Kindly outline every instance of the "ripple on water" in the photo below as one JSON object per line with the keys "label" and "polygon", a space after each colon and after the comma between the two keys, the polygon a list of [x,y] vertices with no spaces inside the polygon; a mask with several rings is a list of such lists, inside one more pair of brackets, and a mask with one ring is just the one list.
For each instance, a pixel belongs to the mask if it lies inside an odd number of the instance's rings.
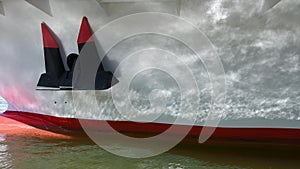
{"label": "ripple on water", "polygon": [[185,156],[166,153],[155,157],[143,159],[131,159],[119,157],[111,154],[105,151],[92,143],[87,141],[75,140],[51,139],[46,139],[27,137],[13,136],[9,136],[9,142],[1,142],[1,146],[6,144],[10,147],[6,147],[0,156],[0,168],[20,168],[24,169],[41,168],[49,168],[53,169],[60,168],[70,168],[79,169],[83,168],[100,169],[155,169],[153,168],[162,169],[199,169],[197,168],[212,169],[225,168],[227,169],[235,167],[216,165],[193,158]]}

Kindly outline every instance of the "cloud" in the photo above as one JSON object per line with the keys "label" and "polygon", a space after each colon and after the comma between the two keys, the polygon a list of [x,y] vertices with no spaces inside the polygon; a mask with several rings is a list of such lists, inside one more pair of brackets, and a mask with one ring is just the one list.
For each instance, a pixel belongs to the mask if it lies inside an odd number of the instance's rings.
{"label": "cloud", "polygon": [[[298,21],[300,17],[299,7],[300,3],[298,0],[283,1],[277,4],[276,7],[264,14],[259,12],[261,3],[260,2],[221,0],[214,1],[206,0],[202,1],[194,0],[182,1],[181,16],[191,22],[204,32],[216,47],[219,53],[229,79],[228,88],[228,103],[230,117],[247,118],[245,117],[299,118],[300,86],[300,67],[299,63],[300,25]],[[35,90],[39,77],[44,71],[43,49],[40,23],[45,22],[49,25],[61,40],[66,54],[73,53],[78,53],[76,41],[82,16],[87,16],[94,30],[98,29],[116,17],[107,15],[107,11],[100,7],[96,1],[68,0],[51,0],[53,18],[24,1],[12,0],[5,2],[5,16],[0,16],[0,94],[13,106],[20,110],[48,113],[54,113],[68,115],[64,106],[58,107],[52,105],[56,97],[64,97],[56,93],[42,93]],[[204,81],[203,88],[208,86],[206,80],[204,70],[193,63],[192,54],[187,54],[186,50],[181,46],[169,41],[156,41],[144,39],[144,45],[154,43],[176,52],[198,73],[196,77],[198,81]],[[153,11],[150,7],[137,5],[133,8],[127,5],[118,7],[119,11],[116,16],[137,11]],[[125,47],[144,47],[132,41],[119,49],[111,59],[115,59],[117,63],[122,59],[124,53],[130,51]],[[195,108],[204,112],[208,111],[207,107],[208,102],[204,101]],[[163,4],[156,3],[160,11],[173,11]],[[130,66],[143,65],[142,59]],[[110,65],[108,61],[108,67],[114,69],[116,65]],[[204,99],[210,99],[205,94]],[[125,66],[121,70],[126,71]]]}

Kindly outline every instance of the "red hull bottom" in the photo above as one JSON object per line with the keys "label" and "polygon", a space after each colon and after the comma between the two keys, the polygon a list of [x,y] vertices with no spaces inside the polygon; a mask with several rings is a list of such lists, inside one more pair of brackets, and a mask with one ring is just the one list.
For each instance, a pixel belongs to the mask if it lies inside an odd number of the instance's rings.
{"label": "red hull bottom", "polygon": [[[289,143],[300,144],[300,129],[270,128],[217,128],[214,133],[211,137],[212,140],[220,140],[261,142],[276,143]],[[84,130],[81,125],[79,119],[71,118],[64,118],[33,113],[10,111],[8,111],[1,115],[2,116],[21,122],[40,129],[50,131],[56,133],[72,136],[86,137]],[[167,130],[171,126],[176,128],[176,132],[168,133],[172,135],[185,134],[186,128],[192,126],[180,125],[176,125],[156,123],[140,123],[124,121],[112,121],[90,120],[84,120],[85,124],[89,124],[90,128],[99,131],[107,132],[112,131],[103,124],[107,122],[117,131],[131,136],[138,137],[147,137],[156,135],[161,133]],[[201,126],[193,126],[187,136],[185,140],[196,142],[203,127]]]}

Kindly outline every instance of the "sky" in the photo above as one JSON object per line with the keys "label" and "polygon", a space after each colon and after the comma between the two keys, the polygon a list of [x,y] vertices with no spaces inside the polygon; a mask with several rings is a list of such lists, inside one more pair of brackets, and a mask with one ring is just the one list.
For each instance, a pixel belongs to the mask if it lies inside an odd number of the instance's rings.
{"label": "sky", "polygon": [[[204,33],[216,48],[223,64],[226,75],[227,98],[226,103],[228,111],[226,116],[230,118],[241,118],[254,117],[277,118],[300,119],[299,111],[300,95],[300,53],[299,49],[300,41],[300,9],[300,2],[296,0],[282,0],[272,10],[262,11],[263,1],[225,0],[182,0],[180,16],[193,24]],[[137,12],[158,11],[175,14],[177,10],[174,6],[167,5],[163,3],[141,4],[136,3],[102,7],[95,1],[67,0],[50,0],[53,17],[46,14],[22,0],[3,1],[5,16],[0,15],[0,94],[9,102],[11,106],[19,110],[47,113],[53,113],[53,108],[45,105],[51,97],[58,97],[54,94],[50,96],[39,93],[35,90],[39,77],[44,71],[43,51],[40,27],[41,22],[46,22],[58,36],[62,42],[64,53],[78,53],[76,41],[82,17],[87,16],[93,29],[97,30],[114,19],[123,15]],[[117,61],[122,60],[122,53],[127,52],[126,46],[137,46],[135,40],[139,40],[140,43],[155,46],[162,46],[178,54],[183,58],[188,60],[190,54],[174,42],[162,39],[155,40],[155,37],[141,38],[130,38],[118,46],[120,49],[112,52],[111,58]],[[195,75],[199,82],[206,79],[201,66],[191,63],[191,69],[199,74]],[[107,68],[114,70],[117,66],[108,64]],[[145,61],[141,59],[135,64],[142,65]],[[120,69],[126,72],[127,66]],[[207,108],[199,106],[201,110]]]}

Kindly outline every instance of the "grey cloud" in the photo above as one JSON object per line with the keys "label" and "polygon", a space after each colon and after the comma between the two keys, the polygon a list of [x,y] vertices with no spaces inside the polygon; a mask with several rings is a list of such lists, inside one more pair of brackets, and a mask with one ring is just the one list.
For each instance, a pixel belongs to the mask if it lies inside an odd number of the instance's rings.
{"label": "grey cloud", "polygon": [[143,12],[161,12],[168,13],[176,15],[180,15],[180,12],[181,0],[111,0],[96,0],[99,4],[106,12],[106,14],[110,16],[112,18],[117,18],[126,15]]}
{"label": "grey cloud", "polygon": [[4,2],[0,1],[0,13],[1,15],[5,15],[4,6],[3,8],[3,3]]}
{"label": "grey cloud", "polygon": [[[191,22],[204,32],[216,47],[219,53],[227,73],[228,83],[228,117],[236,118],[259,117],[281,118],[287,117],[292,119],[299,118],[300,89],[300,61],[299,41],[300,33],[300,24],[298,20],[300,16],[299,8],[300,2],[296,0],[283,1],[277,4],[275,8],[264,14],[259,13],[262,0],[257,2],[247,1],[215,0],[183,0],[181,6],[181,17]],[[40,75],[44,70],[43,50],[40,25],[44,20],[53,30],[61,40],[66,54],[73,53],[78,53],[76,41],[82,17],[86,15],[95,31],[103,26],[115,17],[107,15],[105,10],[101,8],[95,0],[88,1],[76,0],[52,0],[51,5],[53,17],[46,16],[25,1],[10,0],[5,2],[5,17],[0,16],[0,80],[0,94],[19,110],[53,112],[42,105],[50,98],[55,97],[50,94],[44,96],[35,91],[36,84]],[[142,37],[143,44],[135,45],[135,38],[122,45],[121,51],[111,51],[116,53],[112,58],[122,59],[124,53],[128,51],[127,47],[137,47],[157,42],[157,46],[164,46],[168,49],[178,51],[179,56],[187,60],[191,60],[189,55],[184,52],[180,46],[168,41],[148,40]],[[144,11],[153,11],[148,5],[141,8],[136,4],[136,9],[125,6],[119,6],[119,10],[112,15],[121,16],[125,13],[131,13],[139,10]],[[190,65],[195,72],[199,73],[196,77],[205,88],[207,81],[203,69],[195,66],[192,62]],[[177,10],[159,3],[160,10],[169,12]],[[199,106],[199,111],[206,112],[208,106],[202,102],[194,106]],[[142,64],[143,59],[139,59],[136,64]],[[205,95],[203,101],[210,97]],[[108,65],[108,67],[115,67],[115,65]],[[126,65],[130,67],[135,65]],[[126,70],[125,66],[122,70]]]}

